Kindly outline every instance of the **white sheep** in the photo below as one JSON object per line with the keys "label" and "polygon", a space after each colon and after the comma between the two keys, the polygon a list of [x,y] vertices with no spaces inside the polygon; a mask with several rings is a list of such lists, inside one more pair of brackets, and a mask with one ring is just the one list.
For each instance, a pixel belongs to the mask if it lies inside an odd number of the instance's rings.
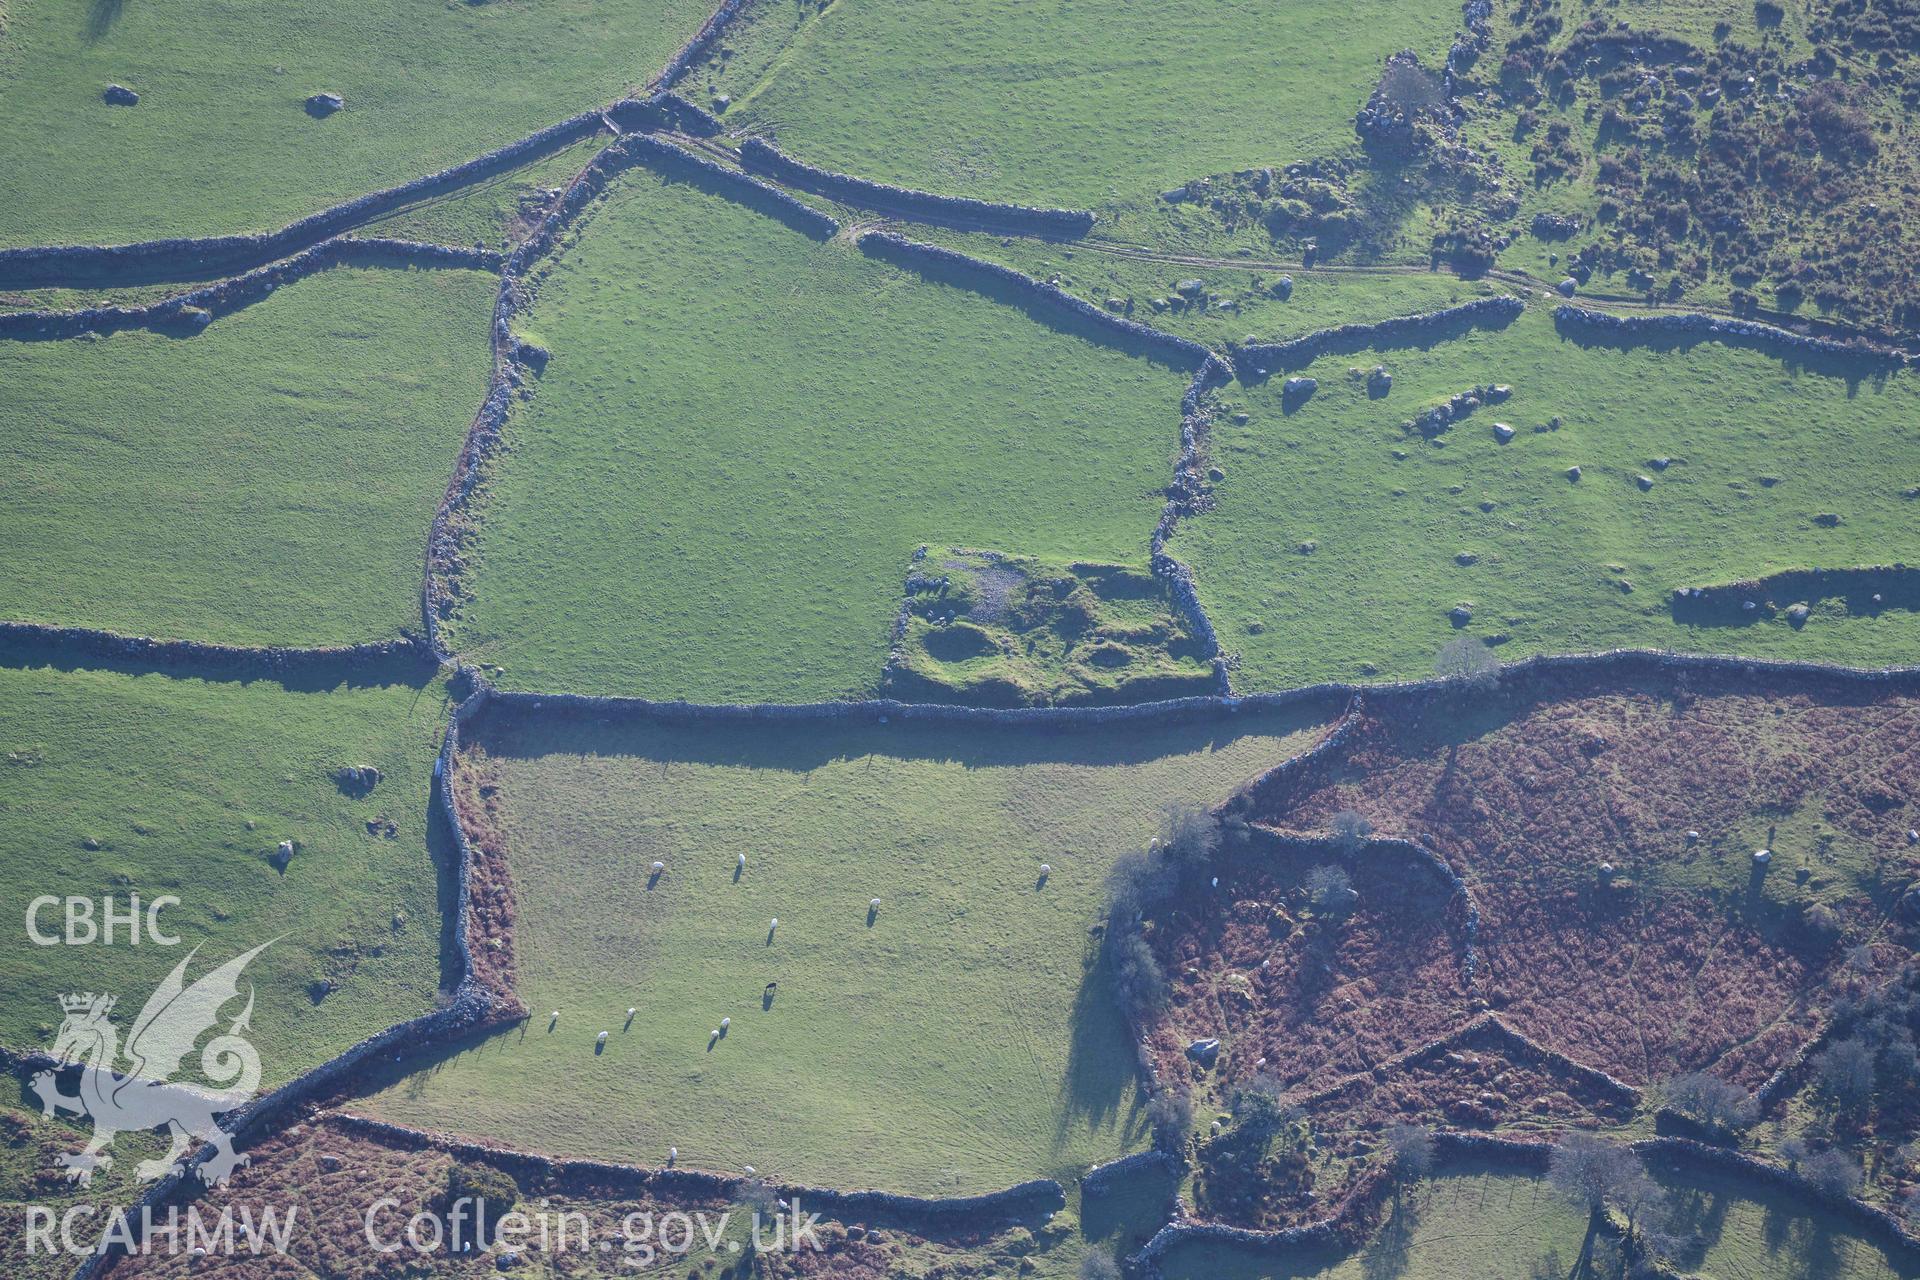
{"label": "white sheep", "polygon": [[881,899],[877,897],[873,897],[869,903],[870,909],[877,910],[881,904]]}
{"label": "white sheep", "polygon": [[720,1024],[720,1029],[724,1031],[730,1028],[730,1017],[723,1017]]}
{"label": "white sheep", "polygon": [[656,859],[651,865],[652,872],[656,875],[663,873],[666,868],[664,862]]}
{"label": "white sheep", "polygon": [[668,1154],[668,1163],[671,1165],[677,1162],[677,1146],[670,1146]]}
{"label": "white sheep", "polygon": [[609,1032],[603,1030],[598,1034],[596,1044],[603,1047],[607,1041]]}
{"label": "white sheep", "polygon": [[744,852],[738,853],[737,864],[740,868],[745,868],[747,861],[747,856]]}
{"label": "white sheep", "polygon": [[1039,871],[1042,876],[1050,876],[1052,869],[1050,864],[1043,862],[1040,866]]}

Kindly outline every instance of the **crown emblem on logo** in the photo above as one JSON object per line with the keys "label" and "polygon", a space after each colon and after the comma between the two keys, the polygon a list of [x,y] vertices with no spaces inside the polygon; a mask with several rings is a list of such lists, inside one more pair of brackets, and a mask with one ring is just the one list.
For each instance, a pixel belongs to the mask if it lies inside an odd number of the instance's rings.
{"label": "crown emblem on logo", "polygon": [[100,1013],[104,1014],[110,1010],[115,999],[109,995],[97,995],[91,992],[81,994],[69,994],[60,996],[60,1001],[63,1011],[70,1013],[86,1013],[94,1009],[97,1005]]}

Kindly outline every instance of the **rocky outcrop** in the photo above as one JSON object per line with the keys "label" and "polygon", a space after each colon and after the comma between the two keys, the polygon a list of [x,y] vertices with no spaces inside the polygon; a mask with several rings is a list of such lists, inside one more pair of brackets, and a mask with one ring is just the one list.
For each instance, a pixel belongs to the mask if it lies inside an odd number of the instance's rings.
{"label": "rocky outcrop", "polygon": [[1015,234],[1060,237],[1083,237],[1092,227],[1096,217],[1088,211],[1033,207],[928,193],[825,170],[787,156],[770,143],[758,138],[747,138],[740,149],[743,164],[782,183],[854,205],[917,220],[951,224]]}

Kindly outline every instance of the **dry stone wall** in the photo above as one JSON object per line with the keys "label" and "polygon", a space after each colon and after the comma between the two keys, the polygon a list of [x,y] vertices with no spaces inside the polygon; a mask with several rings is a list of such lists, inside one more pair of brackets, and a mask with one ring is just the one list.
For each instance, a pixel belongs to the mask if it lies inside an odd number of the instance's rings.
{"label": "dry stone wall", "polygon": [[1280,343],[1242,345],[1235,350],[1235,363],[1244,375],[1263,376],[1277,370],[1301,367],[1334,350],[1410,342],[1433,336],[1437,330],[1459,323],[1498,325],[1509,323],[1523,312],[1524,304],[1518,297],[1504,295],[1481,299],[1430,312],[1398,317],[1370,324],[1351,324],[1320,330]]}
{"label": "dry stone wall", "polygon": [[747,138],[740,147],[742,162],[749,168],[769,175],[783,183],[864,208],[917,220],[952,224],[1013,234],[1076,238],[1087,234],[1095,223],[1095,215],[1089,211],[1025,206],[934,194],[829,171],[790,157],[762,138]]}
{"label": "dry stone wall", "polygon": [[469,161],[385,190],[367,194],[308,216],[274,232],[213,237],[165,239],[113,246],[85,245],[0,249],[0,286],[85,283],[101,286],[156,277],[190,279],[242,271],[290,256],[372,218],[423,197],[469,185],[590,137],[605,126],[600,111],[581,113]]}
{"label": "dry stone wall", "polygon": [[1086,322],[1093,327],[1121,335],[1162,356],[1177,367],[1202,368],[1212,362],[1224,368],[1224,362],[1204,345],[1114,314],[1015,269],[940,246],[912,240],[887,231],[865,231],[857,239],[862,251],[879,259],[916,269],[931,267],[950,276],[1012,287],[1016,294],[1047,309],[1053,309]]}
{"label": "dry stone wall", "polygon": [[33,310],[0,314],[0,337],[43,339],[72,338],[84,333],[107,333],[136,327],[169,332],[198,331],[219,317],[259,301],[277,289],[319,271],[339,266],[406,267],[499,271],[504,259],[500,252],[394,239],[336,237],[275,263],[144,306],[105,306],[66,311]]}
{"label": "dry stone wall", "polygon": [[1688,341],[1714,341],[1756,348],[1775,355],[1849,359],[1899,365],[1913,363],[1914,357],[1862,341],[1848,342],[1805,335],[1757,322],[1700,313],[1673,313],[1626,316],[1563,303],[1554,312],[1556,326],[1564,333],[1605,339],[1625,345],[1666,338]]}

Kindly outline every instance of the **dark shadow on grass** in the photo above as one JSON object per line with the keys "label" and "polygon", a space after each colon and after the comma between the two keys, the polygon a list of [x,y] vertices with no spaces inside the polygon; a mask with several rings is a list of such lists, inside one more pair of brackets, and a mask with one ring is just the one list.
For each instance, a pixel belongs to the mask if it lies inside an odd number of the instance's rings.
{"label": "dark shadow on grass", "polygon": [[779,221],[788,228],[817,241],[831,239],[832,234],[803,211],[781,198],[782,193],[770,192],[759,185],[756,179],[729,169],[712,170],[671,152],[663,153],[645,152],[639,158],[640,162],[670,183],[682,183]]}
{"label": "dark shadow on grass", "polygon": [[[1920,611],[1920,568],[1909,566],[1884,566],[1859,568],[1785,570],[1754,581],[1751,586],[1704,584],[1709,595],[1669,598],[1673,621],[1684,626],[1710,628],[1744,628],[1779,617],[1779,607],[1768,607],[1769,600],[1783,607],[1794,602],[1812,604],[1841,600],[1849,617],[1873,617],[1890,610]],[[1757,606],[1750,610],[1743,607],[1750,599]]]}
{"label": "dark shadow on grass", "polygon": [[439,952],[440,985],[443,992],[453,992],[466,976],[466,964],[458,945],[456,934],[459,898],[459,854],[457,845],[443,806],[437,799],[437,789],[445,784],[437,775],[429,792],[426,828],[427,853],[436,879],[436,904],[440,923]]}
{"label": "dark shadow on grass", "polygon": [[117,652],[123,641],[65,632],[58,639],[29,635],[0,635],[0,668],[104,671],[130,675],[161,674],[177,678],[240,683],[273,682],[292,692],[314,693],[343,688],[399,686],[423,689],[437,676],[438,664],[424,649],[409,648],[399,652],[369,655],[329,653],[307,649],[211,651],[188,644],[161,643],[129,652]]}
{"label": "dark shadow on grass", "polygon": [[86,43],[95,43],[106,36],[119,19],[125,7],[126,0],[90,0],[86,26]]}
{"label": "dark shadow on grass", "polygon": [[1136,1091],[1125,1115],[1121,1114],[1122,1103],[1139,1076],[1130,1034],[1116,1002],[1108,970],[1097,944],[1089,942],[1087,963],[1068,1018],[1068,1055],[1061,1086],[1062,1104],[1057,1113],[1055,1148],[1067,1147],[1076,1128],[1098,1129],[1118,1124],[1122,1149],[1136,1146],[1148,1131],[1143,1094]]}
{"label": "dark shadow on grass", "polygon": [[1201,708],[1160,720],[1131,724],[1074,726],[1043,720],[1014,724],[877,722],[812,716],[722,723],[688,721],[668,707],[625,715],[600,710],[577,712],[551,707],[537,711],[494,705],[467,725],[468,738],[505,757],[532,758],[552,754],[582,754],[806,772],[829,763],[881,755],[902,759],[947,760],[979,768],[1051,763],[1094,765],[1138,764],[1168,755],[1215,749],[1249,735],[1284,735],[1324,724],[1339,713],[1340,699],[1330,698],[1277,710]]}

